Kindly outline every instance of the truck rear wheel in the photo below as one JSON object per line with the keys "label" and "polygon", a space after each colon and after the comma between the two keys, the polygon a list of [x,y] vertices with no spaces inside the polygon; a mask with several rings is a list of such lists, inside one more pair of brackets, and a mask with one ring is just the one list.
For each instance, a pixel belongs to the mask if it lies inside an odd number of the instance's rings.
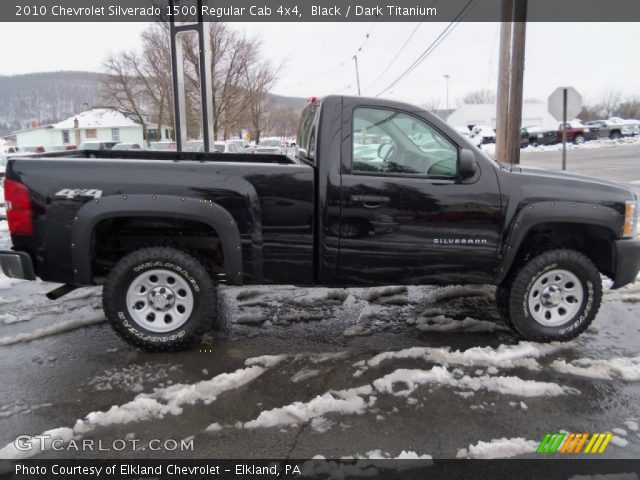
{"label": "truck rear wheel", "polygon": [[120,260],[108,275],[103,291],[103,307],[107,318],[118,335],[131,344],[148,351],[174,351],[183,349],[206,333],[211,327],[215,317],[217,301],[215,285],[206,268],[192,256],[180,250],[164,247],[152,247],[134,251]]}
{"label": "truck rear wheel", "polygon": [[602,294],[600,274],[591,260],[581,253],[571,250],[551,250],[532,259],[516,274],[510,291],[509,302],[509,310],[512,327],[527,340],[544,342],[557,341],[567,341],[574,338],[587,329],[599,310]]}

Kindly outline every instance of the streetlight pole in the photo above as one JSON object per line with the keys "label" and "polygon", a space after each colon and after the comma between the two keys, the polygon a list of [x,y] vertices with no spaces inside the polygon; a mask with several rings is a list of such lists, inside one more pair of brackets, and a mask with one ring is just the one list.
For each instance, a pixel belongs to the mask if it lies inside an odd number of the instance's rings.
{"label": "streetlight pole", "polygon": [[443,75],[443,76],[446,80],[446,109],[448,112],[449,106],[449,81],[450,75],[448,74]]}
{"label": "streetlight pole", "polygon": [[353,57],[353,59],[355,63],[355,67],[357,83],[358,96],[360,96],[361,95],[360,82],[358,66],[357,57],[355,54]]}

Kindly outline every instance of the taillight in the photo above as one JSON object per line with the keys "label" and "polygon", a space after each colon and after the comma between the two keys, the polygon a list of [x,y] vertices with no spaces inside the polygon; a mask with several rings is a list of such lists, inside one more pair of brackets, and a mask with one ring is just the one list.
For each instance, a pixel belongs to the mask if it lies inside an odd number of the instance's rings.
{"label": "taillight", "polygon": [[4,187],[6,206],[6,214],[10,233],[14,234],[29,235],[33,235],[33,225],[31,203],[29,191],[26,186],[13,180],[5,179]]}

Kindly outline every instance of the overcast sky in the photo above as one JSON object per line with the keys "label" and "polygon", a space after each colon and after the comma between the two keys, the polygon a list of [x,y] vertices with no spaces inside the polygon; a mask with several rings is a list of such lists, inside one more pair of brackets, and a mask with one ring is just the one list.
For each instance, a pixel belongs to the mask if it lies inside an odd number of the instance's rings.
{"label": "overcast sky", "polygon": [[[356,81],[353,54],[358,53],[362,95],[374,96],[396,79],[444,29],[447,24],[435,23],[261,23],[233,23],[232,27],[262,38],[264,56],[285,65],[274,93],[303,97],[333,93],[356,94]],[[618,89],[626,96],[640,95],[640,64],[637,60],[637,50],[640,43],[640,26],[636,23],[530,23],[527,27],[525,97],[545,99],[559,85],[573,85],[589,102],[596,102],[605,90]],[[137,48],[140,31],[149,25],[134,23],[3,23],[0,32],[0,73],[5,75],[44,71],[73,70],[101,71],[101,62],[109,52]],[[443,75],[449,75],[449,104],[453,107],[458,99],[467,92],[483,88],[495,89],[499,46],[499,23],[461,23],[419,67],[382,96],[418,104],[437,98],[444,109],[446,101],[446,81]],[[385,74],[374,83],[416,27],[415,35]]]}

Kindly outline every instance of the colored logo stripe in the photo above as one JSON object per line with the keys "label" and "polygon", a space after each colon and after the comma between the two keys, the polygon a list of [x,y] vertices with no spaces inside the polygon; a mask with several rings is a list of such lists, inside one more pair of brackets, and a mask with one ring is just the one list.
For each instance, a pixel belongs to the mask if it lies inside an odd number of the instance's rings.
{"label": "colored logo stripe", "polygon": [[608,432],[606,433],[595,433],[591,434],[587,433],[547,433],[537,448],[537,453],[548,454],[553,454],[557,453],[566,454],[580,454],[586,442],[586,447],[583,453],[598,454],[603,453],[614,435]]}

